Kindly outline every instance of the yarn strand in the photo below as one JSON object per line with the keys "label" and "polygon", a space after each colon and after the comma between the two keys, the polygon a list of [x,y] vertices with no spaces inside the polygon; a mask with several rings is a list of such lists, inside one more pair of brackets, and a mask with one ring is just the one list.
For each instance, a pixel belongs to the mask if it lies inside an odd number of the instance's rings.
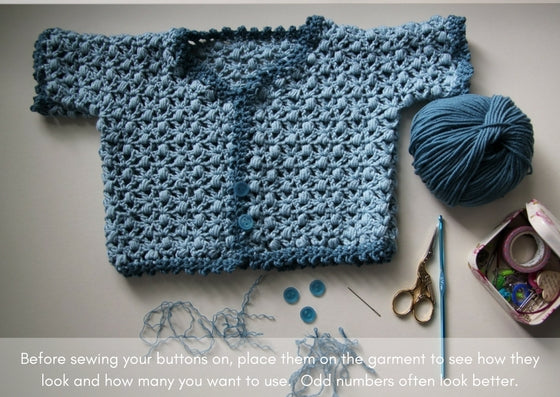
{"label": "yarn strand", "polygon": [[[310,386],[302,385],[301,379],[308,374],[310,376],[321,375],[325,378],[331,378],[332,397],[338,397],[338,379],[349,379],[349,364],[343,360],[343,356],[355,358],[357,357],[356,349],[358,342],[348,338],[342,328],[338,328],[342,338],[340,341],[334,338],[328,333],[320,334],[315,327],[314,334],[307,338],[295,341],[298,348],[298,356],[304,358],[302,367],[291,375],[289,381],[291,388],[291,392],[287,397],[316,397],[322,394],[325,389],[323,384],[315,390],[310,390]],[[373,375],[377,375],[375,370],[371,367],[362,362],[360,365],[369,373]],[[325,356],[327,360],[323,359]]]}
{"label": "yarn strand", "polygon": [[215,313],[211,319],[200,312],[192,303],[187,301],[163,302],[144,316],[143,326],[140,332],[140,338],[150,346],[148,356],[161,345],[171,341],[177,341],[190,355],[205,355],[211,351],[217,339],[222,339],[231,349],[236,349],[247,343],[252,346],[267,350],[271,348],[253,340],[262,334],[248,329],[247,319],[261,319],[274,320],[273,316],[262,314],[248,314],[247,309],[254,291],[264,277],[260,276],[246,293],[243,298],[240,310],[225,308]]}

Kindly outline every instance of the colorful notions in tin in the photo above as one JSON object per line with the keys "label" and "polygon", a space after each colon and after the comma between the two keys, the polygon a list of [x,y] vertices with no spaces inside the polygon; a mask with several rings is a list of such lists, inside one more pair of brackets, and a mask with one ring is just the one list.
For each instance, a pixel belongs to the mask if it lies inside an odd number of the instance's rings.
{"label": "colorful notions in tin", "polygon": [[312,307],[309,306],[303,307],[300,312],[300,316],[303,322],[307,323],[308,324],[314,322],[317,316],[316,312]]}
{"label": "colorful notions in tin", "polygon": [[531,295],[531,289],[528,285],[523,283],[519,283],[519,284],[514,285],[511,295],[512,300],[515,305],[520,306],[524,303],[525,299],[529,298]]}

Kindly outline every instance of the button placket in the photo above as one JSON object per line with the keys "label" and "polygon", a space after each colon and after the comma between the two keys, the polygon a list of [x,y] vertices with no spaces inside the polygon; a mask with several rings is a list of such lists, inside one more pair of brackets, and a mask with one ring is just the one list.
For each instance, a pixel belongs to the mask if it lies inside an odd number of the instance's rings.
{"label": "button placket", "polygon": [[[251,190],[249,185],[244,181],[239,181],[234,183],[233,188],[233,194],[238,201],[245,198],[250,194]],[[254,221],[251,215],[245,212],[237,217],[237,226],[242,230],[247,232],[251,230],[254,226]]]}

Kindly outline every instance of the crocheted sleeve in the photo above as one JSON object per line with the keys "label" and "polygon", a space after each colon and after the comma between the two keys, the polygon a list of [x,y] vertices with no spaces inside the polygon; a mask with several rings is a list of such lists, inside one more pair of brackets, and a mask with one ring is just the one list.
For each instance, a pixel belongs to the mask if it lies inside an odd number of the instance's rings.
{"label": "crocheted sleeve", "polygon": [[[339,79],[346,79],[358,70],[371,70],[369,78],[364,81],[370,93],[374,92],[382,105],[386,106],[386,118],[395,119],[399,110],[421,100],[428,100],[467,93],[469,89],[469,80],[473,73],[466,35],[466,18],[457,16],[442,17],[434,16],[428,21],[418,23],[414,22],[395,27],[381,27],[369,29],[362,33],[362,40],[348,43],[345,56],[354,58],[352,67],[343,74],[339,75]],[[356,27],[348,26],[346,38],[360,36],[360,31]],[[340,53],[336,53],[332,56],[341,57]],[[342,35],[339,28],[338,35]]]}
{"label": "crocheted sleeve", "polygon": [[174,62],[173,47],[168,42],[173,41],[172,33],[131,36],[126,35],[108,36],[93,34],[81,34],[56,28],[44,31],[37,39],[33,56],[34,64],[34,76],[37,83],[35,90],[36,94],[31,110],[50,116],[85,117],[99,117],[102,110],[115,107],[129,89],[127,81],[134,80],[145,80],[159,74],[164,74]]}

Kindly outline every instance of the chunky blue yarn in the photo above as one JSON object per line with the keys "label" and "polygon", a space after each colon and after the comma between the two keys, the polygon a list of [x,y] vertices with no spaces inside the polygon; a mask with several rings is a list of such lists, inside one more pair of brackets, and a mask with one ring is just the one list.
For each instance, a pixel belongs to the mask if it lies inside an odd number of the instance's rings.
{"label": "chunky blue yarn", "polygon": [[106,243],[110,262],[125,276],[159,272],[218,273],[243,268],[270,270],[334,264],[384,263],[390,261],[396,249],[396,170],[399,111],[415,102],[467,93],[472,69],[465,31],[465,18],[453,16],[400,26],[362,29],[313,16],[301,27],[196,31],[181,28],[135,36],[82,34],[56,28],[43,31],[36,43],[34,55],[36,94],[32,110],[48,116],[97,117],[101,134],[100,153],[103,171]]}
{"label": "chunky blue yarn", "polygon": [[423,107],[413,118],[409,151],[414,158],[413,165],[416,172],[434,195],[448,206],[462,205],[471,207],[488,203],[503,196],[517,186],[525,175],[532,172],[531,160],[533,153],[533,129],[530,120],[514,103],[510,98],[498,95],[490,97],[471,94],[436,100]]}

